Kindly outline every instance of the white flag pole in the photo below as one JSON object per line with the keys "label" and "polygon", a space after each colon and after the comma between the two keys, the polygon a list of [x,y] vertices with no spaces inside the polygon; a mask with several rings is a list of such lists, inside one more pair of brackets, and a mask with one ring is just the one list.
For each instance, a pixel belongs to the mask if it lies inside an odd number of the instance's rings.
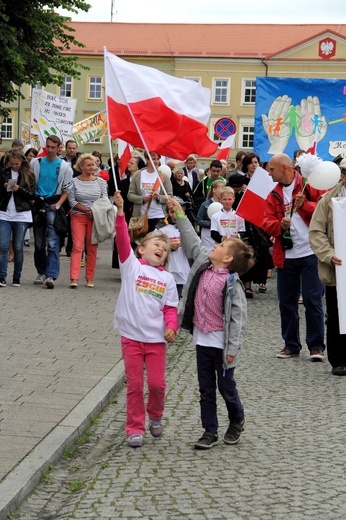
{"label": "white flag pole", "polygon": [[[120,190],[117,184],[117,181],[115,173],[114,161],[112,149],[112,142],[109,125],[109,122],[108,105],[106,100],[106,114],[107,120],[108,140],[110,155],[110,157],[112,172],[116,191]],[[105,83],[105,97],[107,101],[107,93],[106,89],[107,81]],[[105,60],[107,50],[105,46],[104,49],[104,58]],[[106,75],[106,71],[105,69],[105,73]]]}
{"label": "white flag pole", "polygon": [[[151,164],[154,170],[155,171],[161,187],[167,198],[168,196],[166,189],[165,189],[160,176],[153,162],[147,145],[144,139],[141,131],[134,116],[130,106],[129,105],[121,84],[118,79],[112,66],[110,65],[111,70],[114,78],[120,90],[125,101],[133,122],[140,137],[142,141],[144,147],[148,155]],[[106,55],[107,50],[104,46],[104,59],[108,59]],[[109,126],[108,112],[107,114],[107,123]],[[108,125],[108,131],[110,135],[109,129]]]}

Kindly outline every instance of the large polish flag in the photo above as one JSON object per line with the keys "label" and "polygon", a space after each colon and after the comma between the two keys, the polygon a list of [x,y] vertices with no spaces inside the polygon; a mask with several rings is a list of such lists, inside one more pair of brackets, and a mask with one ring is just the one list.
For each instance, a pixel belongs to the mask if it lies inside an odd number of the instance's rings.
{"label": "large polish flag", "polygon": [[105,70],[106,98],[109,133],[112,139],[119,138],[135,146],[147,149],[176,159],[185,160],[189,154],[194,153],[200,156],[211,156],[217,149],[217,145],[207,137],[207,126],[210,116],[210,90],[191,80],[179,79],[152,68],[127,62],[105,50]]}
{"label": "large polish flag", "polygon": [[227,161],[231,149],[234,149],[235,138],[235,134],[229,136],[222,144],[217,154],[216,159],[219,160],[225,160]]}
{"label": "large polish flag", "polygon": [[253,224],[261,228],[263,227],[263,222],[266,205],[266,200],[269,193],[273,190],[277,183],[272,180],[267,171],[260,167],[257,167],[252,177],[236,210],[236,214]]}

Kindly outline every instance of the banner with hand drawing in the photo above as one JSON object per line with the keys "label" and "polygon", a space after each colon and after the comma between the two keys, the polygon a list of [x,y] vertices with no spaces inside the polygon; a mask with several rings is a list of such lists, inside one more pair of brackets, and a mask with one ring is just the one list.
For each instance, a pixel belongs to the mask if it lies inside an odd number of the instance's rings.
{"label": "banner with hand drawing", "polygon": [[296,149],[308,150],[316,142],[317,154],[324,160],[332,160],[341,153],[346,153],[346,80],[328,79],[311,79],[268,77],[256,77],[256,96],[254,142],[254,150],[260,157],[262,161],[267,161],[274,154],[283,152],[293,158],[293,154]]}

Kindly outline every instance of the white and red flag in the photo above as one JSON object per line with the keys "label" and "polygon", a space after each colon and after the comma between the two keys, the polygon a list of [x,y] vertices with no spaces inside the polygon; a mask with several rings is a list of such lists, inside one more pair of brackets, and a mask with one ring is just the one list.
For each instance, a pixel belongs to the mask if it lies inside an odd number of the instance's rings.
{"label": "white and red flag", "polygon": [[230,136],[229,136],[222,144],[217,153],[216,159],[219,160],[225,160],[227,161],[229,154],[232,149],[234,149],[235,138],[235,134],[234,134]]}
{"label": "white and red flag", "polygon": [[263,227],[263,220],[266,207],[266,199],[270,192],[273,190],[277,183],[272,180],[267,171],[260,167],[257,167],[252,177],[236,210],[236,214],[255,225],[261,228]]}
{"label": "white and red flag", "polygon": [[110,53],[105,48],[105,67],[106,101],[109,133],[112,139],[119,138],[135,146],[154,151],[160,154],[182,160],[192,153],[202,156],[211,156],[217,149],[217,144],[210,140],[207,135],[207,126],[210,116],[210,91],[193,81],[174,77],[152,68],[127,62]]}
{"label": "white and red flag", "polygon": [[133,147],[124,141],[120,139],[118,139],[118,155],[120,159],[120,179],[124,178],[125,171],[129,162],[132,157],[132,153]]}

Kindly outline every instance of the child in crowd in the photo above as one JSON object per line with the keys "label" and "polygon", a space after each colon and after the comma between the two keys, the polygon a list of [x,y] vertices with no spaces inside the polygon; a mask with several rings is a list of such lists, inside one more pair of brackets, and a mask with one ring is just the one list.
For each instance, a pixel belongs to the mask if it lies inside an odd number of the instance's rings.
{"label": "child in crowd", "polygon": [[197,218],[197,224],[200,228],[200,232],[201,242],[202,245],[211,249],[213,248],[215,243],[211,236],[210,228],[211,224],[211,220],[208,215],[208,209],[210,205],[214,202],[220,202],[220,197],[221,192],[226,186],[226,181],[220,179],[212,182],[210,190],[208,194],[208,199],[202,203],[198,211]]}
{"label": "child in crowd", "polygon": [[144,367],[146,368],[148,387],[148,400],[146,408],[149,418],[149,429],[152,437],[161,437],[163,430],[162,418],[164,410],[166,383],[165,379],[166,359],[166,342],[173,342],[178,328],[177,310],[178,296],[173,276],[165,270],[169,261],[170,246],[168,236],[162,235],[147,234],[138,247],[135,254],[131,248],[129,235],[123,209],[123,200],[118,190],[113,197],[118,210],[116,220],[116,241],[118,250],[122,280],[121,288],[115,311],[115,327],[119,329],[121,337],[121,345],[127,383],[126,423],[127,443],[130,447],[142,447],[145,432]]}
{"label": "child in crowd", "polygon": [[229,238],[233,236],[238,237],[239,232],[245,232],[245,223],[244,219],[236,214],[232,207],[235,200],[234,190],[230,187],[226,187],[221,191],[220,198],[220,202],[223,207],[220,211],[214,214],[211,219],[211,236],[215,242],[220,243],[225,237]]}
{"label": "child in crowd", "polygon": [[228,411],[229,425],[223,439],[226,444],[237,444],[244,427],[244,410],[237,391],[234,372],[244,335],[247,318],[247,307],[243,285],[238,277],[254,265],[253,250],[238,238],[230,238],[214,246],[213,251],[201,246],[200,241],[177,201],[168,197],[167,206],[174,211],[177,217],[177,226],[180,231],[182,247],[187,257],[193,261],[188,280],[183,293],[183,308],[182,327],[192,333],[196,349],[202,425],[205,430],[202,436],[193,446],[197,449],[211,449],[218,441],[218,425],[216,395],[216,382],[220,393],[224,400]]}
{"label": "child in crowd", "polygon": [[[190,269],[190,265],[186,256],[181,247],[180,233],[175,224],[177,219],[173,209],[168,209],[168,216],[157,225],[157,231],[163,233],[169,237],[171,252],[169,266],[169,272],[173,275],[177,288],[179,300],[181,299],[183,287],[187,280]],[[172,197],[177,200],[185,214],[186,204],[188,204],[179,197]]]}

